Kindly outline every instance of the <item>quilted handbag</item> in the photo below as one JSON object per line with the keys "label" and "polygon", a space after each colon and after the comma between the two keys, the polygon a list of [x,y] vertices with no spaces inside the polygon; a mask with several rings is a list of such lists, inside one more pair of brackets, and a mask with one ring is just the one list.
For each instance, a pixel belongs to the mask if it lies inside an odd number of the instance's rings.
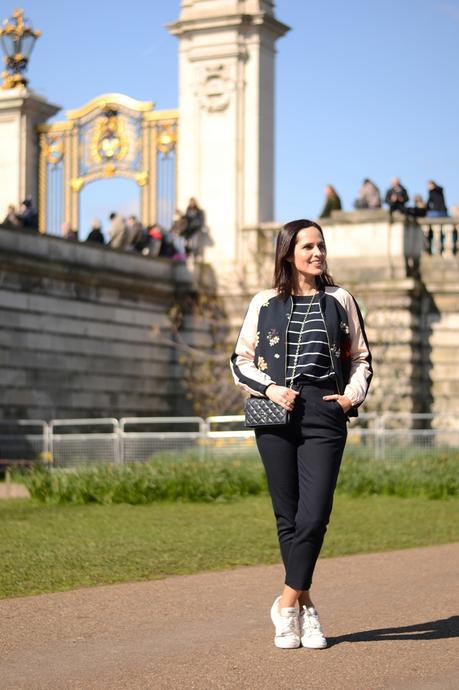
{"label": "quilted handbag", "polygon": [[[245,428],[255,428],[269,426],[283,426],[288,424],[290,420],[290,412],[280,405],[265,397],[250,397],[244,402],[245,422]],[[296,371],[302,334],[315,296],[314,292],[310,302],[300,329],[298,342],[296,350],[294,364],[290,386],[292,389]]]}
{"label": "quilted handbag", "polygon": [[245,417],[245,427],[250,428],[254,428],[268,426],[277,426],[289,424],[290,419],[290,413],[278,404],[267,398],[253,397],[247,398],[244,405]]}

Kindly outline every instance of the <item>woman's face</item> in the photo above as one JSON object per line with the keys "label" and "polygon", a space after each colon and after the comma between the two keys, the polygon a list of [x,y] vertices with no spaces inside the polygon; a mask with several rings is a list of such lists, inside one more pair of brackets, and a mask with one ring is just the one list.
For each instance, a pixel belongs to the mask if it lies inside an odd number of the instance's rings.
{"label": "woman's face", "polygon": [[322,274],[325,269],[326,255],[326,249],[324,240],[319,230],[313,227],[309,227],[299,231],[296,237],[296,242],[292,258],[290,260],[294,269],[304,275],[316,277]]}

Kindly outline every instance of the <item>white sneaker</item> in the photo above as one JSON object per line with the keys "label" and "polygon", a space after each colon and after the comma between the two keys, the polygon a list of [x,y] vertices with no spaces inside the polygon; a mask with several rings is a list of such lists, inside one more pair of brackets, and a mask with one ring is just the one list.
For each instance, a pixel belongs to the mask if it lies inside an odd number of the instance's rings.
{"label": "white sneaker", "polygon": [[298,648],[300,645],[300,632],[298,618],[298,612],[296,607],[286,607],[279,610],[279,603],[282,596],[278,596],[273,603],[271,610],[271,619],[275,627],[275,632],[274,643],[276,647],[285,649],[290,648]]}
{"label": "white sneaker", "polygon": [[299,621],[302,647],[317,649],[322,649],[327,647],[327,641],[322,632],[318,612],[312,605],[308,607],[304,605],[300,608]]}

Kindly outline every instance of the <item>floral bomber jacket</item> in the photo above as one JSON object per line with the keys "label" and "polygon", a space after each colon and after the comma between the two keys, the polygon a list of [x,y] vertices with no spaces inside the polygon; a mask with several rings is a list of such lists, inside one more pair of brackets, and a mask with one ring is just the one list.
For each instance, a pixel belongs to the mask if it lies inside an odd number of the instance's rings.
{"label": "floral bomber jacket", "polygon": [[[231,360],[231,368],[235,382],[252,395],[263,397],[269,383],[286,386],[286,368],[287,332],[293,308],[292,297],[282,298],[274,288],[258,292],[252,299],[245,317]],[[347,416],[357,416],[357,408],[365,399],[372,376],[371,355],[360,310],[354,297],[343,288],[336,286],[328,286],[320,293],[319,303],[325,324],[330,354],[339,393],[349,398],[353,406]]]}

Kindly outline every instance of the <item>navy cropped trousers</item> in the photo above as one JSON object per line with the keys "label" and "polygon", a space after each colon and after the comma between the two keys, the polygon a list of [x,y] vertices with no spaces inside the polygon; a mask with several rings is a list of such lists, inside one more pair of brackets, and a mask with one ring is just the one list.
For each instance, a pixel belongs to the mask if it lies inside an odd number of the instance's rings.
{"label": "navy cropped trousers", "polygon": [[324,401],[322,396],[335,393],[334,382],[299,384],[294,387],[299,391],[289,425],[281,427],[256,428],[256,440],[265,470],[277,525],[280,548],[285,570],[285,584],[297,590],[308,590],[311,585],[315,565],[320,552],[332,509],[333,497],[347,435],[346,416],[337,401]]}

